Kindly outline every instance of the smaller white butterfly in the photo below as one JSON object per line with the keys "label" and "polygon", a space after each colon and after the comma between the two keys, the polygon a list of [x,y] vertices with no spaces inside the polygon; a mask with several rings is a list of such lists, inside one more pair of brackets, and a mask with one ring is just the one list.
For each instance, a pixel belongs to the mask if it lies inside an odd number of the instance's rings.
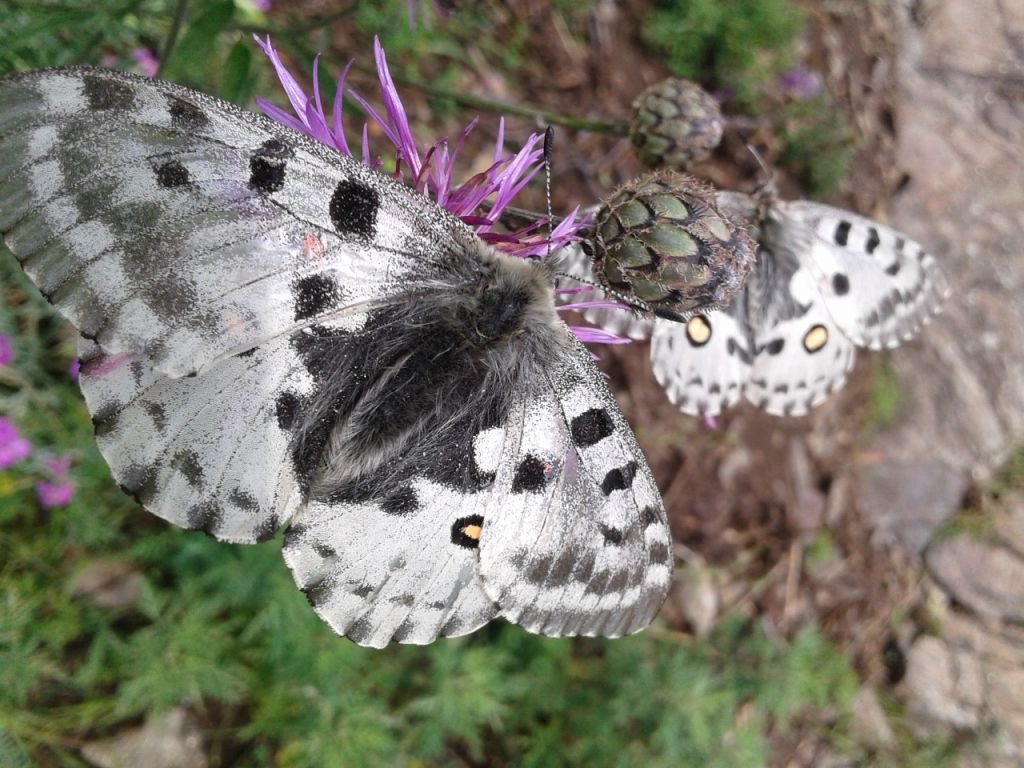
{"label": "smaller white butterfly", "polygon": [[848,211],[808,201],[783,201],[766,194],[756,198],[741,193],[718,192],[718,206],[737,222],[747,222],[759,245],[757,265],[732,303],[719,311],[694,314],[684,323],[638,318],[622,311],[601,310],[586,312],[587,319],[639,339],[651,336],[652,371],[672,402],[687,414],[713,416],[744,398],[774,415],[802,416],[844,385],[858,346],[873,349],[892,348],[909,339],[935,314],[950,288],[933,257],[918,244],[897,231]]}

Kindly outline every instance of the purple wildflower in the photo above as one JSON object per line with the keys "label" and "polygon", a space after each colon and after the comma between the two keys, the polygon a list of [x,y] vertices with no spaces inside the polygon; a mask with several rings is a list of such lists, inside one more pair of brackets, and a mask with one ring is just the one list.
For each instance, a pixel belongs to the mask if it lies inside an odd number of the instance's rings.
{"label": "purple wildflower", "polygon": [[0,333],[0,366],[8,365],[14,359],[14,352],[12,343],[10,337]]}
{"label": "purple wildflower", "polygon": [[71,362],[69,366],[68,373],[69,376],[72,381],[78,381],[80,373],[80,359],[76,357]]}
{"label": "purple wildflower", "polygon": [[68,475],[72,460],[70,456],[44,458],[41,463],[50,479],[36,482],[37,497],[42,508],[47,509],[66,506],[70,503],[74,489],[74,485]]}
{"label": "purple wildflower", "polygon": [[139,66],[145,76],[150,77],[154,77],[159,69],[159,61],[155,54],[148,48],[138,48],[131,51],[131,56]]}
{"label": "purple wildflower", "polygon": [[46,481],[37,482],[35,487],[40,505],[45,509],[67,506],[70,502],[73,494],[74,486],[70,481],[65,480],[61,482],[53,483]]}
{"label": "purple wildflower", "polygon": [[31,444],[20,435],[15,425],[8,419],[0,416],[0,469],[4,469],[27,457],[31,452]]}
{"label": "purple wildflower", "polygon": [[258,10],[264,13],[270,12],[272,4],[271,0],[252,0],[253,6]]}
{"label": "purple wildflower", "polygon": [[794,98],[805,99],[812,98],[822,91],[823,83],[822,78],[819,73],[799,67],[794,67],[778,75],[777,81],[780,88],[786,93]]}

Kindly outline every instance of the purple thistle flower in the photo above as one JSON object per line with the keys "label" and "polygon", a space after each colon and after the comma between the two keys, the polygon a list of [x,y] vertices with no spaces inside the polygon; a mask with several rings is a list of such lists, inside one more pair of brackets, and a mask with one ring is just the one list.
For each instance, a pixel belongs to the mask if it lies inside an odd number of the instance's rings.
{"label": "purple thistle flower", "polygon": [[66,481],[54,483],[47,481],[39,481],[35,486],[40,506],[45,509],[49,509],[67,506],[70,502],[73,494],[74,486],[70,481]]}
{"label": "purple thistle flower", "polygon": [[0,469],[5,469],[27,457],[31,452],[31,444],[20,435],[15,425],[7,417],[0,417]]}
{"label": "purple thistle flower", "polygon": [[[392,146],[395,157],[396,176],[464,221],[481,237],[510,255],[525,256],[543,254],[549,246],[547,237],[537,231],[544,225],[543,220],[513,234],[491,235],[503,211],[528,182],[543,168],[543,135],[533,133],[516,154],[506,154],[503,148],[504,122],[499,123],[499,134],[491,167],[458,185],[454,181],[455,162],[465,139],[477,123],[475,119],[462,131],[451,150],[445,137],[421,152],[413,136],[409,120],[387,65],[386,56],[378,38],[374,39],[374,54],[383,105],[383,114],[352,88],[347,93],[378,127]],[[325,144],[350,157],[357,157],[345,136],[342,108],[346,78],[352,62],[345,67],[337,81],[337,92],[329,119],[324,109],[319,92],[319,56],[313,61],[313,98],[308,97],[284,65],[267,37],[266,41],[256,38],[256,42],[271,61],[294,112],[290,114],[261,98],[256,99],[257,104],[268,116]],[[575,211],[552,231],[550,246],[553,250],[578,239],[578,233],[588,222]],[[359,158],[368,166],[380,168],[384,161],[370,150],[367,128],[364,124]],[[492,196],[493,201],[484,213],[478,213]]]}
{"label": "purple thistle flower", "polygon": [[155,54],[149,49],[140,47],[135,49],[131,52],[131,56],[139,66],[145,76],[150,77],[154,77],[159,69],[159,61]]}
{"label": "purple thistle flower", "polygon": [[8,365],[14,359],[14,352],[11,340],[7,335],[0,334],[0,366]]}

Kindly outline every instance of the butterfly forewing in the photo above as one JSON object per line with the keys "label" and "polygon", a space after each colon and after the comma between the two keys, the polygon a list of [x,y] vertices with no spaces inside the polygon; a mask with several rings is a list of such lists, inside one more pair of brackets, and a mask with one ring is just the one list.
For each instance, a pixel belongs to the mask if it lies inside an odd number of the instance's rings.
{"label": "butterfly forewing", "polygon": [[0,181],[0,229],[29,274],[76,326],[110,353],[146,352],[159,369],[174,377],[192,373],[220,358],[302,326],[312,317],[391,298],[446,275],[426,199],[315,142],[267,119],[179,86],[101,70],[69,69],[22,75],[0,81],[0,103],[13,109],[0,130],[0,152],[16,170]]}
{"label": "butterfly forewing", "polygon": [[671,567],[670,544],[663,507],[642,455],[589,355],[554,315],[550,272],[545,265],[506,258],[483,244],[459,221],[413,191],[274,122],[179,86],[100,69],[45,70],[0,80],[0,232],[31,278],[83,334],[81,380],[102,451],[119,483],[151,510],[172,522],[232,541],[261,541],[286,524],[285,557],[299,586],[331,627],[362,644],[417,643],[468,632],[499,615],[546,634],[624,634],[646,626],[666,594]]}
{"label": "butterfly forewing", "polygon": [[772,236],[782,239],[801,226],[811,227],[816,236],[805,258],[807,267],[814,272],[829,312],[842,331],[858,345],[875,349],[894,347],[913,337],[937,310],[949,291],[945,278],[934,259],[921,245],[891,228],[844,210],[806,201],[778,202],[778,224]]}

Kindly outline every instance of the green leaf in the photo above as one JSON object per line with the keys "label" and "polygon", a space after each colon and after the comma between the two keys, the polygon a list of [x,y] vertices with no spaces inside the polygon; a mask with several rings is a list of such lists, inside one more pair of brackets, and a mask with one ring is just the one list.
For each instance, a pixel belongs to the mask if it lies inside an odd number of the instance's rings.
{"label": "green leaf", "polygon": [[250,96],[251,86],[250,70],[252,61],[252,55],[250,43],[239,41],[231,49],[224,68],[220,92],[221,97],[237,104],[244,104]]}
{"label": "green leaf", "polygon": [[209,69],[211,51],[215,50],[216,39],[233,20],[235,9],[233,1],[228,0],[211,4],[191,22],[174,50],[161,53],[168,58],[164,63],[165,72],[169,80],[195,69]]}

